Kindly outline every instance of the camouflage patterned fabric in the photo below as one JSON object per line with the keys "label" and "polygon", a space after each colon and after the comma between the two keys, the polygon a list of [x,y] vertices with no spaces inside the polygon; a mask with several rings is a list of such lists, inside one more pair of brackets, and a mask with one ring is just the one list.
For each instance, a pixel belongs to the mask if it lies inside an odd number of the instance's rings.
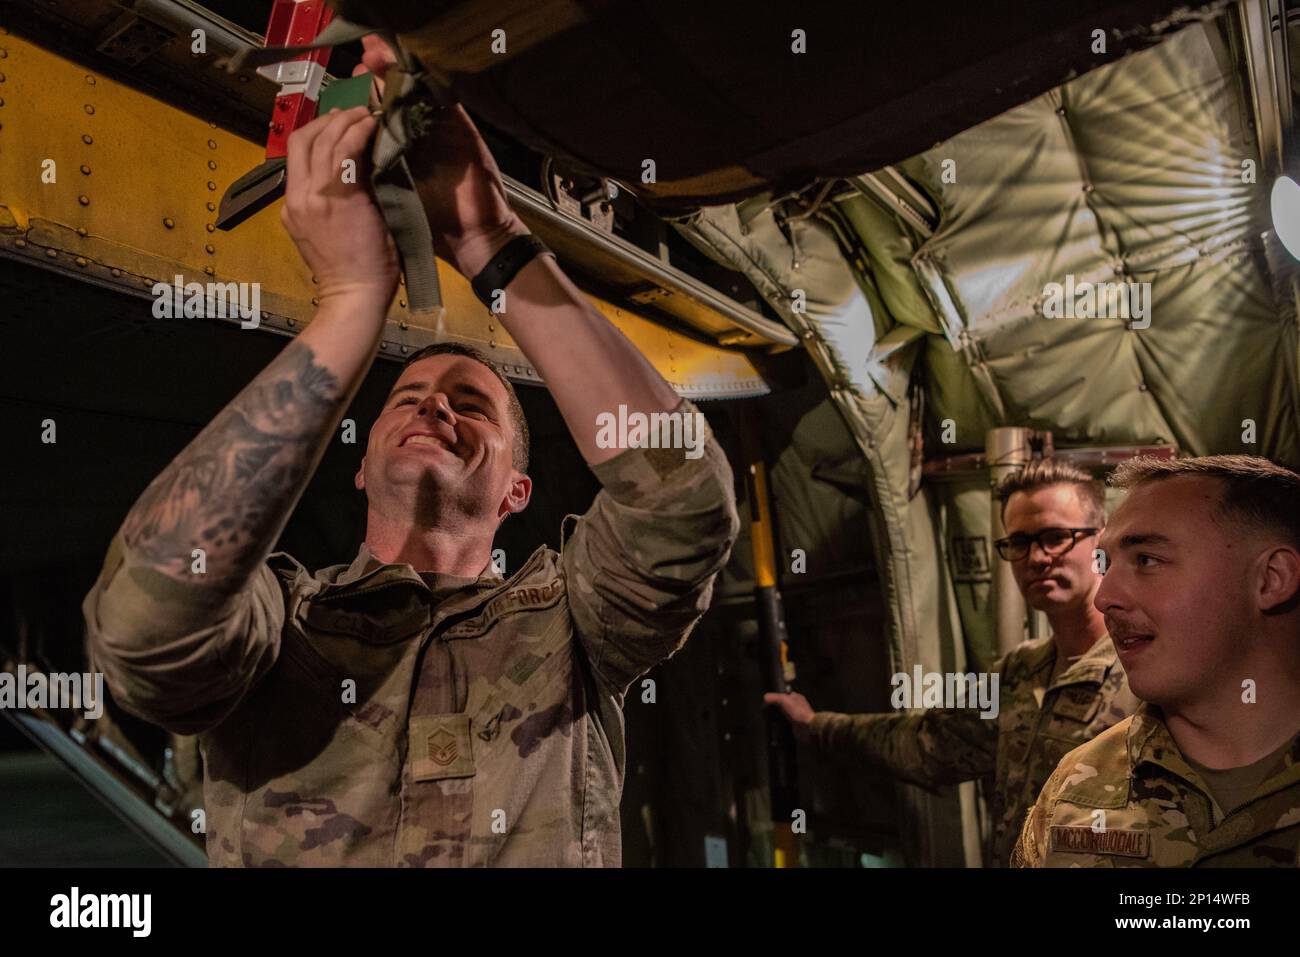
{"label": "camouflage patterned fabric", "polygon": [[1210,797],[1204,780],[1187,764],[1156,706],[1144,703],[1135,715],[1069,753],[1048,780],[1030,814],[1014,852],[1013,867],[1248,867],[1300,865],[1300,737],[1284,759],[1284,769],[1264,781],[1251,798],[1226,814]]}
{"label": "camouflage patterned fabric", "polygon": [[199,733],[206,764],[205,797],[208,859],[212,865],[429,866],[617,866],[621,858],[619,807],[625,763],[622,703],[630,683],[680,647],[711,600],[714,576],[727,559],[739,527],[729,465],[710,432],[704,456],[691,460],[681,450],[632,449],[592,468],[604,487],[585,516],[568,518],[560,553],[542,546],[505,582],[489,568],[474,581],[375,561],[364,544],[353,562],[311,574],[284,552],[269,557],[236,613],[182,638],[166,635],[165,589],[124,565],[117,537],[84,610],[95,660],[117,701],[130,712],[178,733]]}
{"label": "camouflage patterned fabric", "polygon": [[1137,708],[1110,638],[1103,638],[1046,686],[1056,661],[1056,646],[1050,637],[1023,643],[1003,657],[995,668],[999,675],[999,716],[983,719],[977,708],[929,709],[923,712],[856,715],[818,712],[812,722],[812,741],[821,755],[886,770],[907,782],[930,788],[993,775],[991,845],[984,856],[989,866],[1006,866],[1026,814],[1041,787],[1066,753],[1125,718]]}

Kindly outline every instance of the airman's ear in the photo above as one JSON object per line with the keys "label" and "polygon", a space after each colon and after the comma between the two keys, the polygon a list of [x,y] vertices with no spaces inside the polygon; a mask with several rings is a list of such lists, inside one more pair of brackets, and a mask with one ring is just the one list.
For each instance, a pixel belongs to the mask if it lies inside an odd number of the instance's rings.
{"label": "airman's ear", "polygon": [[1288,546],[1275,546],[1260,556],[1258,562],[1257,591],[1256,596],[1259,609],[1266,614],[1288,611],[1300,604],[1300,551]]}
{"label": "airman's ear", "polygon": [[361,491],[365,491],[365,481],[364,477],[365,463],[364,455],[354,478],[354,485],[357,490]]}
{"label": "airman's ear", "polygon": [[499,525],[508,515],[521,512],[527,505],[531,497],[532,483],[531,478],[522,473],[515,472],[499,508],[498,519]]}

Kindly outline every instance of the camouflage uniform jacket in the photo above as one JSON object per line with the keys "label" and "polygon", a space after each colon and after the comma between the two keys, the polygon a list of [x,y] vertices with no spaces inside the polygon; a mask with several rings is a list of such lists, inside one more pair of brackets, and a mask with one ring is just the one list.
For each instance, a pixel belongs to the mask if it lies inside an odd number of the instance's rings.
{"label": "camouflage uniform jacket", "polygon": [[993,775],[991,848],[986,848],[986,863],[1006,867],[1026,813],[1044,782],[1067,752],[1123,719],[1137,707],[1110,638],[1105,636],[1046,687],[1056,660],[1056,646],[1050,637],[1024,642],[1004,656],[994,668],[999,675],[997,718],[982,718],[976,707],[881,714],[852,715],[820,712],[813,717],[811,737],[819,753],[888,770],[895,777],[930,788]]}
{"label": "camouflage uniform jacket", "polygon": [[374,561],[364,544],[353,562],[311,574],[285,553],[272,554],[233,611],[198,632],[179,636],[166,632],[168,580],[123,566],[121,542],[115,538],[99,580],[83,604],[93,657],[118,704],[138,716],[178,733],[198,733],[205,758],[206,847],[211,865],[428,866],[618,866],[621,856],[619,806],[625,764],[622,698],[632,681],[678,649],[710,602],[714,579],[739,532],[731,470],[711,431],[702,458],[686,459],[683,450],[631,449],[593,468],[603,487],[585,516],[568,518],[560,552],[541,546],[507,581],[489,569],[473,581]]}
{"label": "camouflage uniform jacket", "polygon": [[1135,715],[1069,753],[1049,779],[1027,819],[1013,858],[1014,867],[1173,867],[1300,866],[1300,737],[1284,759],[1285,768],[1261,784],[1253,797],[1226,814],[1211,797],[1204,781],[1183,757],[1158,708],[1144,702]]}

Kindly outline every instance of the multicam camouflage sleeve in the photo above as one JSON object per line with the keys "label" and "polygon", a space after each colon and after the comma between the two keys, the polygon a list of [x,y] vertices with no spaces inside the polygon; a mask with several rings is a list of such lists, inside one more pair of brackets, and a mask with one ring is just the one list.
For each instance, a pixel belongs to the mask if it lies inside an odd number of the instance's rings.
{"label": "multicam camouflage sleeve", "polygon": [[[131,714],[178,734],[197,734],[214,726],[230,713],[276,661],[285,612],[283,595],[275,574],[264,563],[246,588],[233,598],[222,595],[218,603],[209,590],[185,584],[147,567],[133,566],[124,560],[120,534],[112,541],[101,575],[82,604],[93,670],[102,671],[114,701]],[[189,620],[206,600],[209,616],[203,624],[178,633],[175,622]]]}
{"label": "multicam camouflage sleeve", "polygon": [[176,733],[195,733],[213,726],[230,712],[275,662],[284,618],[284,595],[266,559],[319,460],[355,384],[345,389],[309,343],[301,339],[289,343],[176,457],[137,500],[111,544],[100,577],[83,603],[89,648],[114,697],[127,711]]}
{"label": "multicam camouflage sleeve", "polygon": [[811,739],[822,755],[833,759],[886,769],[895,776],[911,783],[930,788],[957,783],[992,774],[995,769],[998,721],[981,718],[978,712],[970,709],[939,710],[929,709],[922,713],[848,714],[817,712],[812,720]]}
{"label": "multicam camouflage sleeve", "polygon": [[[592,468],[603,488],[560,552],[575,629],[596,674],[619,695],[636,678],[677,651],[711,601],[714,578],[726,562],[739,531],[732,470],[708,426],[701,456],[688,458],[682,449],[631,448]],[[674,412],[703,417],[684,399]]]}

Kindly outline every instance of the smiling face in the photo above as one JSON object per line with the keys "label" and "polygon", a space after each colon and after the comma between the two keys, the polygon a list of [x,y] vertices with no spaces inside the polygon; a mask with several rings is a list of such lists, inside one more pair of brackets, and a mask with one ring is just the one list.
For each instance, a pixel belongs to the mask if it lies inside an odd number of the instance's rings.
{"label": "smiling face", "polygon": [[506,388],[492,371],[471,357],[439,353],[409,364],[396,382],[370,432],[366,453],[356,477],[356,487],[366,491],[371,507],[391,515],[410,513],[412,522],[422,521],[432,513],[484,518],[494,528],[507,513],[520,511],[527,502],[532,483],[513,467],[514,434]]}
{"label": "smiling face", "polygon": [[1182,708],[1207,695],[1217,676],[1237,681],[1233,660],[1238,660],[1252,632],[1251,570],[1258,555],[1250,536],[1226,527],[1216,515],[1221,496],[1219,479],[1186,475],[1135,486],[1115,512],[1100,542],[1108,564],[1094,603],[1103,614],[1135,695],[1166,708]]}
{"label": "smiling face", "polygon": [[[1016,582],[1029,606],[1037,610],[1052,613],[1075,607],[1085,609],[1099,583],[1099,577],[1093,570],[1093,552],[1096,541],[1095,534],[1079,538],[1069,551],[1061,555],[1047,555],[1038,544],[1032,544],[1025,558],[1009,562]],[[1047,528],[1082,528],[1096,526],[1096,522],[1073,484],[1060,483],[1013,493],[1007,501],[1004,516],[1007,537],[1038,534]]]}

